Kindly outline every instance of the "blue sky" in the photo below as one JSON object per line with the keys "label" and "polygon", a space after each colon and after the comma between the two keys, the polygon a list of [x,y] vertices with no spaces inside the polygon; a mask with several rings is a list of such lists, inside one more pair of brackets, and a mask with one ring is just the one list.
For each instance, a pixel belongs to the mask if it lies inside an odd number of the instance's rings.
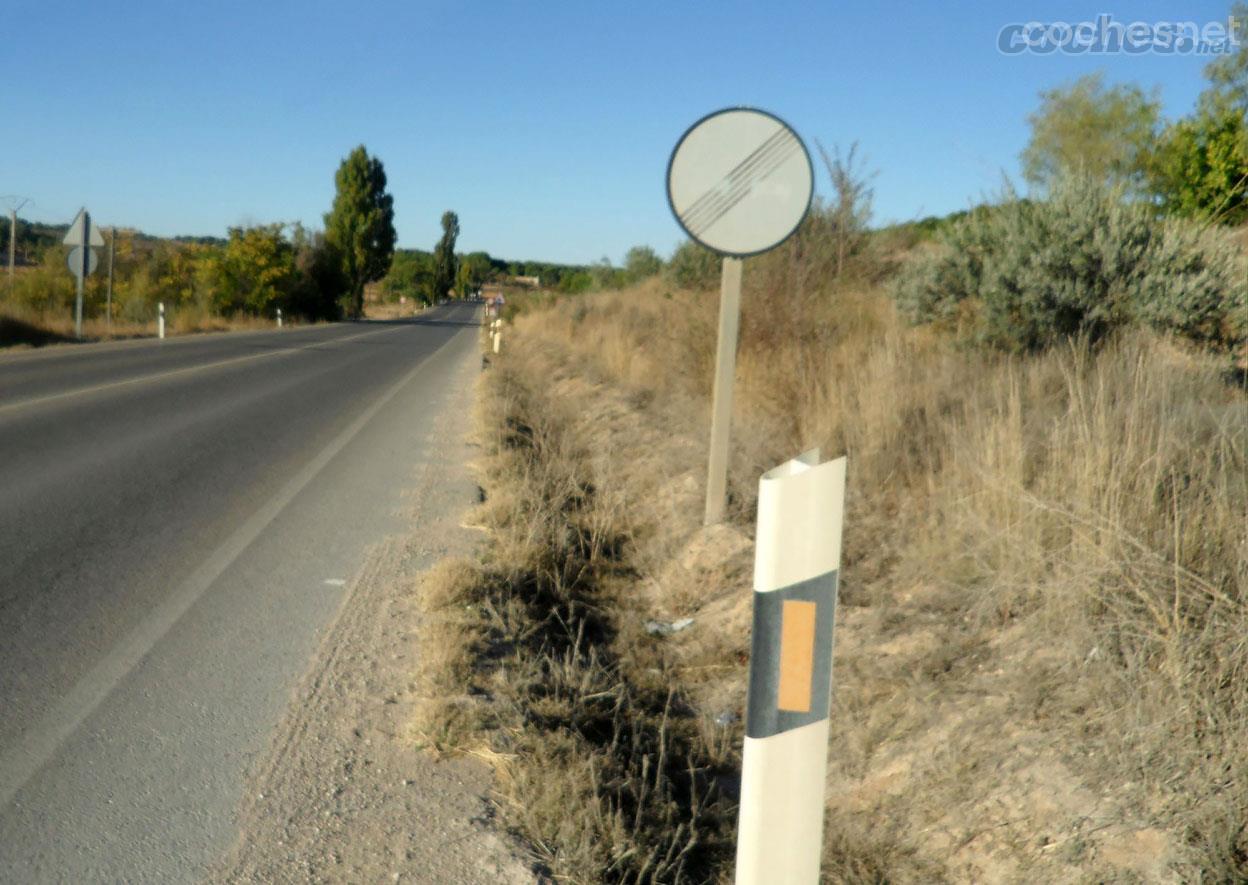
{"label": "blue sky", "polygon": [[9,1],[0,41],[6,84],[0,92],[0,192],[33,198],[22,217],[66,223],[85,204],[102,224],[133,226],[155,234],[223,234],[229,225],[298,220],[317,228],[333,197],[333,170],[353,145],[363,143],[386,164],[401,246],[432,248],[444,209],[460,213],[462,248],[506,257],[589,263],[605,255],[618,264],[629,246],[646,243],[667,254],[682,238],[666,206],[663,178],[669,151],[686,126],[708,111],[731,105],[755,105],[784,116],[813,147],[857,142],[875,170],[876,221],[900,220],[959,209],[998,189],[1003,172],[1015,178],[1037,92],[1102,67],[1110,81],[1160,87],[1166,115],[1184,115],[1202,88],[1204,59],[1193,56],[1001,56],[996,36],[1006,22],[1094,19],[1102,11],[1121,21],[1225,21],[1230,2],[1033,3],[637,2],[283,2]]}

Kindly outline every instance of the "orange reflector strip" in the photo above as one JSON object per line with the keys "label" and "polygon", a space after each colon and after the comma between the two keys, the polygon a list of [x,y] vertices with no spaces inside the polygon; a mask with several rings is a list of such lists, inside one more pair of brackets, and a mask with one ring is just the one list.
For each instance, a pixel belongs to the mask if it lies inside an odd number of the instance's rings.
{"label": "orange reflector strip", "polygon": [[777,705],[780,710],[795,712],[809,712],[811,708],[812,683],[816,626],[816,602],[785,600],[782,608],[779,680]]}

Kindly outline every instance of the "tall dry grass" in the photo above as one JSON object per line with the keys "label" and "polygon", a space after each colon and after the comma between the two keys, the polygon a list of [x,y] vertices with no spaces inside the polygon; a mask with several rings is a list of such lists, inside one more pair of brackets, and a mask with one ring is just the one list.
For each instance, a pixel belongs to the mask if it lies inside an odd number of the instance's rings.
{"label": "tall dry grass", "polygon": [[[19,346],[38,346],[76,341],[74,316],[63,311],[38,310],[19,305],[0,303],[0,347]],[[230,317],[222,316],[194,304],[168,312],[166,333],[173,336],[208,332],[258,330],[275,327],[274,321],[266,318],[242,315]],[[83,317],[83,338],[88,341],[102,341],[157,336],[157,321],[137,322],[116,318],[111,323],[101,317]],[[287,319],[287,325],[295,324]]]}
{"label": "tall dry grass", "polygon": [[490,529],[492,541],[478,562],[444,561],[423,580],[424,702],[417,727],[422,740],[438,749],[472,752],[495,766],[498,817],[527,842],[537,868],[559,882],[688,883],[707,881],[723,869],[731,850],[731,805],[717,782],[733,766],[730,748],[721,740],[706,740],[703,723],[666,676],[667,665],[655,642],[642,632],[636,602],[620,592],[634,574],[623,558],[631,518],[612,478],[596,471],[588,437],[565,402],[552,397],[541,365],[513,358],[493,371],[479,401],[486,501],[472,518]]}
{"label": "tall dry grass", "polygon": [[[1248,878],[1248,611],[1248,400],[1225,363],[1145,332],[1127,333],[1097,351],[1075,343],[1035,357],[1015,358],[967,351],[927,330],[907,328],[871,286],[817,286],[797,255],[781,253],[747,265],[730,481],[730,521],[744,536],[751,534],[757,473],[811,446],[849,455],[850,471],[826,873],[832,878],[928,879],[935,865],[946,877],[1060,882],[1079,875],[1111,879],[1230,881]],[[722,596],[745,597],[741,578],[678,598],[665,594],[666,562],[699,533],[697,501],[716,319],[714,294],[679,292],[655,280],[638,289],[567,300],[518,315],[509,347],[546,356],[541,372],[570,371],[590,385],[583,411],[607,397],[634,414],[599,438],[600,454],[625,478],[636,593],[658,609],[711,618]],[[739,691],[746,635],[717,637],[718,664],[703,655],[672,679],[714,698],[705,668],[721,667],[712,679]],[[656,490],[676,479],[698,486],[679,509],[656,500]]]}

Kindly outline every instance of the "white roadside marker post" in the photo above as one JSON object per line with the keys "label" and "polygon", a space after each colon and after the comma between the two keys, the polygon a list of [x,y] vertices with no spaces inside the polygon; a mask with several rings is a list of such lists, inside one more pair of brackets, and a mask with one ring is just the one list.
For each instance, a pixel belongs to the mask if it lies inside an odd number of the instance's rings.
{"label": "white roadside marker post", "polygon": [[765,473],[760,479],[754,579],[754,612],[736,859],[736,885],[813,885],[819,881],[832,678],[832,660],[843,516],[846,458],[820,463],[817,448]]}
{"label": "white roadside marker post", "polygon": [[692,125],[679,139],[668,162],[667,193],[670,208],[678,223],[694,242],[722,256],[721,293],[704,518],[704,526],[723,522],[727,507],[727,480],[730,457],[730,436],[743,259],[775,248],[795,232],[808,213],[813,196],[814,168],[804,143],[788,124],[768,112],[749,108],[731,108],[709,114]]}
{"label": "white roadside marker post", "polygon": [[158,338],[163,340],[165,337],[165,307],[162,301],[158,305]]}
{"label": "white roadside marker post", "polygon": [[282,312],[281,308],[277,308],[276,313],[276,323],[278,329],[282,328]]}

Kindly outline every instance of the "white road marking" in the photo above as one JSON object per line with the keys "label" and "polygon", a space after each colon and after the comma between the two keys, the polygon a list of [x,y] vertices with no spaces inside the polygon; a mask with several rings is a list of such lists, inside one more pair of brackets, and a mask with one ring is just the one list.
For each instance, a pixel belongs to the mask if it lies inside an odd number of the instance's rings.
{"label": "white road marking", "polygon": [[329,578],[324,580],[324,584],[337,587],[345,586],[347,580],[340,578]]}
{"label": "white road marking", "polygon": [[127,636],[116,644],[72,689],[53,704],[48,712],[9,748],[0,754],[0,807],[7,806],[19,791],[60,752],[65,743],[206,591],[259,536],[280,513],[404,386],[457,336],[452,336],[390,387],[267,502],[236,529],[179,587],[148,613]]}

